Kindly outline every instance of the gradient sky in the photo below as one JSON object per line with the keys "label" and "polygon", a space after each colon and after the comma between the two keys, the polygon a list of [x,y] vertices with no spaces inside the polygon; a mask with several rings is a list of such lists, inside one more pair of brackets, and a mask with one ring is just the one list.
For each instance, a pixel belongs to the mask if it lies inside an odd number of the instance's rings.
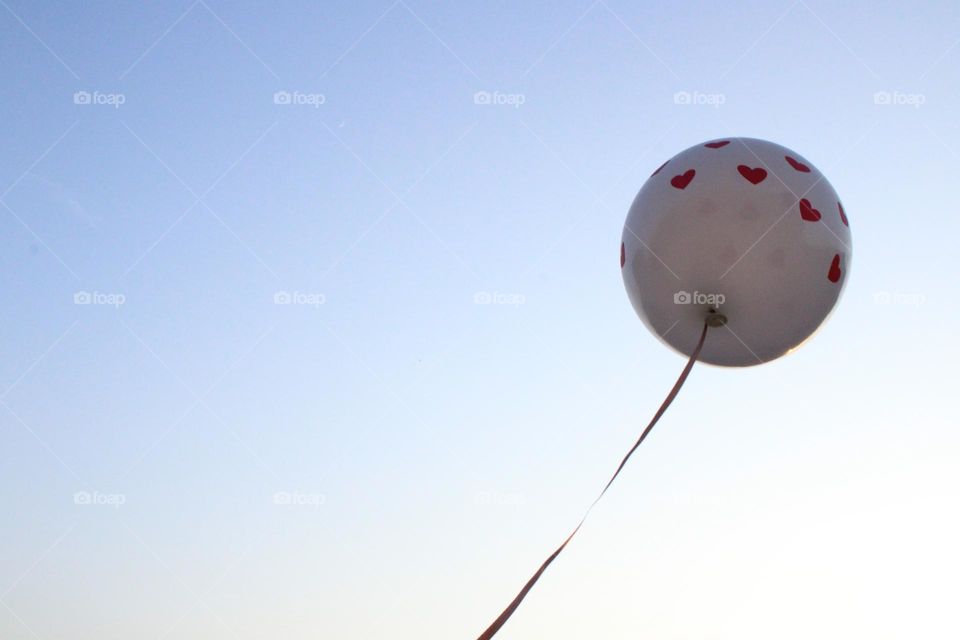
{"label": "gradient sky", "polygon": [[[768,365],[738,370],[698,366],[677,401],[571,545],[498,638],[942,638],[958,636],[960,441],[956,420],[958,176],[960,166],[960,6],[955,2],[538,2],[90,2],[1,1],[0,194],[0,509],[0,638],[127,639],[475,638],[573,526],[673,383],[684,362],[647,332],[623,292],[617,255],[624,216],[645,178],[672,154],[703,140],[735,134],[770,139],[798,151],[821,168],[842,198],[853,230],[854,258],[844,297],[824,329],[798,352]],[[492,105],[474,103],[480,90],[496,95]],[[501,304],[474,304],[478,292]]]}

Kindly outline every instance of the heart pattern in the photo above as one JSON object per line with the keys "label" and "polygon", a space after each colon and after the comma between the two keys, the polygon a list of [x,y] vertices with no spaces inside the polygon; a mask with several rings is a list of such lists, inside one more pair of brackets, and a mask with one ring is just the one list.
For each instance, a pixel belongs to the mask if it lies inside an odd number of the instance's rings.
{"label": "heart pattern", "polygon": [[800,212],[803,220],[808,221],[815,222],[820,220],[822,216],[818,209],[814,209],[808,199],[801,199],[799,203]]}
{"label": "heart pattern", "polygon": [[[744,164],[739,164],[737,170],[741,177],[754,185],[758,185],[765,181],[769,175],[769,171],[763,166],[754,167]],[[811,222],[819,222],[823,218],[821,211],[815,208],[809,199],[803,197],[797,202],[802,221]],[[843,262],[841,254],[837,253],[832,258],[826,275],[828,280],[835,284],[840,282],[844,276]],[[670,183],[673,188],[680,190],[686,189],[692,182],[697,174],[695,169],[691,168],[670,178]],[[791,156],[787,155],[783,158],[795,171],[803,173],[812,173],[811,167]],[[704,147],[712,149],[720,149],[730,144],[731,140],[718,140],[713,142],[705,143]],[[837,211],[843,225],[849,228],[849,221],[842,203],[837,201]],[[620,252],[620,263],[621,269],[625,268],[626,262],[626,250],[625,243],[621,241]],[[661,165],[650,176],[656,176],[669,164],[669,160]]]}
{"label": "heart pattern", "polygon": [[807,173],[811,172],[810,167],[798,161],[790,156],[785,156],[786,161],[797,171]]}
{"label": "heart pattern", "polygon": [[756,185],[763,181],[768,175],[766,170],[761,167],[753,168],[746,165],[739,165],[737,168],[739,173],[747,180],[753,184]]}
{"label": "heart pattern", "polygon": [[839,254],[835,254],[833,259],[827,276],[830,281],[836,284],[840,279],[842,275],[840,264],[841,260]]}
{"label": "heart pattern", "polygon": [[674,176],[670,181],[672,186],[681,190],[685,189],[693,179],[697,172],[693,169],[689,169],[683,174]]}

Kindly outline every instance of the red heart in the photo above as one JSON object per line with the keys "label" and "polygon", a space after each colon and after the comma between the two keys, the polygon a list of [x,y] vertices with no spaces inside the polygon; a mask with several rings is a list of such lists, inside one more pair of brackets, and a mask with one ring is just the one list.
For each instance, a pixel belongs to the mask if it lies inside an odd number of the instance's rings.
{"label": "red heart", "polygon": [[694,169],[690,169],[681,175],[674,176],[671,180],[671,185],[676,188],[682,190],[686,188],[693,179],[696,173]]}
{"label": "red heart", "polygon": [[808,199],[801,199],[799,203],[801,217],[807,221],[819,221],[821,218],[821,214],[818,210],[813,208]]}
{"label": "red heart", "polygon": [[828,273],[828,279],[832,282],[836,283],[840,280],[842,273],[840,267],[840,258],[839,254],[836,254],[833,259]]}
{"label": "red heart", "polygon": [[729,144],[729,141],[719,141],[715,142],[707,143],[704,146],[708,148],[716,149],[720,148]]}
{"label": "red heart", "polygon": [[620,264],[621,268],[623,268],[625,264],[625,248],[624,243],[621,243],[620,256]]}
{"label": "red heart", "polygon": [[840,217],[844,225],[849,227],[849,223],[841,203],[838,202],[838,206]]}
{"label": "red heart", "polygon": [[796,170],[800,172],[808,173],[811,171],[810,167],[798,161],[790,156],[785,156],[786,161]]}
{"label": "red heart", "polygon": [[752,168],[746,165],[739,165],[737,168],[739,173],[748,181],[755,185],[763,181],[768,175],[766,170],[760,167]]}
{"label": "red heart", "polygon": [[658,174],[662,168],[664,168],[669,161],[669,160],[665,162],[652,173],[651,176],[652,177]]}

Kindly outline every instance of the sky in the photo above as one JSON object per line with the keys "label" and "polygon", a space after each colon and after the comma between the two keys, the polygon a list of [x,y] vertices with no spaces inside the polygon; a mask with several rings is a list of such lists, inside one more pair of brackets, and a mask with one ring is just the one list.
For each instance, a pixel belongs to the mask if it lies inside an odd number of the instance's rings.
{"label": "sky", "polygon": [[623,1],[443,3],[418,0],[266,3],[188,0],[153,3],[0,1],[0,326],[0,637],[46,639],[476,638],[578,520],[669,389],[685,362],[647,331],[625,297],[618,262],[620,235],[632,199],[650,173],[672,155],[701,141],[736,135],[769,139],[797,151],[823,171],[844,202],[855,247],[845,292],[826,326],[796,353],[754,368],[695,367],[677,402],[498,638],[944,638],[958,635],[960,443],[955,410],[958,206],[954,192],[960,159],[960,7],[956,3],[783,1],[660,3]]}

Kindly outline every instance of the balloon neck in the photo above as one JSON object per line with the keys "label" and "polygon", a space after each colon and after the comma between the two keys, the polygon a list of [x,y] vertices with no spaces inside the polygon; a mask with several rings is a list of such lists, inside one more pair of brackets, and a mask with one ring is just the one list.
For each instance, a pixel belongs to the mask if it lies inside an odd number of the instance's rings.
{"label": "balloon neck", "polygon": [[708,310],[706,317],[706,322],[709,327],[720,327],[727,324],[727,317],[714,308]]}

